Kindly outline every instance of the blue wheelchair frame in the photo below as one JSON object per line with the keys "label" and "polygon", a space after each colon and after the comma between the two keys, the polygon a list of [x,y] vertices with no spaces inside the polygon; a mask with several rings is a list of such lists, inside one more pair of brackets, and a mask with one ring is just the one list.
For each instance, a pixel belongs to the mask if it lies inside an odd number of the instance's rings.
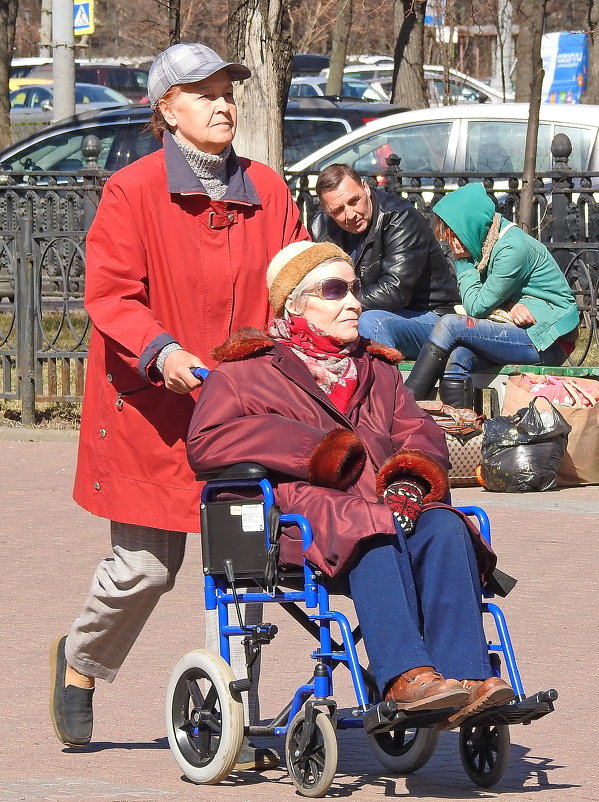
{"label": "blue wheelchair frame", "polygon": [[[326,669],[316,672],[311,682],[297,688],[289,707],[269,726],[257,726],[245,728],[250,735],[286,735],[289,723],[309,697],[320,700],[331,699],[333,692],[332,671],[336,664],[345,663],[350,671],[355,691],[358,708],[351,717],[336,718],[337,729],[358,728],[369,725],[368,712],[372,707],[356,648],[355,636],[346,615],[330,609],[330,595],[326,586],[319,578],[313,568],[304,560],[303,571],[303,590],[241,593],[228,591],[229,583],[226,577],[205,574],[205,603],[208,610],[217,610],[221,656],[230,663],[229,639],[234,636],[247,636],[249,627],[229,624],[229,606],[236,603],[279,603],[302,602],[307,610],[318,610],[306,618],[318,626],[319,647],[310,656]],[[489,643],[488,649],[503,656],[516,701],[525,700],[522,683],[506,621],[502,611],[495,603],[486,600],[482,605],[482,612],[492,614],[498,635],[498,643]],[[268,511],[275,503],[272,485],[268,479],[210,479],[203,488],[202,504],[209,504],[219,492],[260,488],[265,507],[264,532],[267,548],[271,537],[268,522]],[[312,541],[312,531],[308,520],[303,516],[283,513],[280,517],[280,525],[296,525],[301,532],[303,552],[307,549]],[[461,512],[476,517],[482,535],[490,545],[490,526],[487,514],[479,507],[460,507]],[[331,638],[331,622],[336,622],[341,632],[342,649]],[[495,673],[499,676],[499,659],[493,661]],[[485,598],[492,598],[493,594],[485,593]],[[420,713],[419,720],[426,720]]]}

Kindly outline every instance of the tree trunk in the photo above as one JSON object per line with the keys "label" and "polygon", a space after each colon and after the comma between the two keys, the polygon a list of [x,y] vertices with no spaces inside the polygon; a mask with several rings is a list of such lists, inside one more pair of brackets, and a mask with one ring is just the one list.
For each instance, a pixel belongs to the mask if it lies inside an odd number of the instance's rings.
{"label": "tree trunk", "polygon": [[180,0],[168,0],[169,24],[169,46],[180,42]]}
{"label": "tree trunk", "polygon": [[228,33],[229,59],[245,63],[252,71],[252,77],[235,90],[238,109],[238,129],[234,145],[237,153],[265,163],[282,174],[283,170],[283,115],[286,104],[291,67],[292,47],[289,32],[288,0],[229,0],[229,22]]}
{"label": "tree trunk", "polygon": [[427,3],[420,0],[401,0],[403,11],[403,21],[396,42],[394,54],[394,69],[392,95],[392,102],[412,108],[426,108],[428,104],[423,66],[424,62],[424,20]]}
{"label": "tree trunk", "polygon": [[52,55],[52,0],[41,0],[40,23],[40,40],[38,52],[40,57],[46,57],[50,58]]}
{"label": "tree trunk", "polygon": [[497,31],[493,76],[490,86],[502,94],[505,102],[506,91],[509,87],[511,70],[513,61],[512,55],[513,47],[512,30],[513,6],[510,0],[498,0],[496,27]]}
{"label": "tree trunk", "polygon": [[327,95],[342,95],[343,72],[346,60],[348,41],[351,27],[353,10],[353,0],[339,0],[337,10],[337,17],[334,24],[330,65],[326,88]]}
{"label": "tree trunk", "polygon": [[536,176],[536,162],[540,104],[541,102],[543,78],[544,74],[541,56],[541,45],[547,0],[534,0],[534,15],[531,20],[533,27],[532,49],[529,57],[532,67],[532,83],[530,91],[530,101],[522,184],[518,220],[519,224],[525,232],[530,233],[532,226],[532,214],[534,190],[534,184]]}
{"label": "tree trunk", "polygon": [[18,7],[18,0],[0,0],[0,148],[6,147],[11,143],[9,88],[10,68],[14,45],[15,29]]}
{"label": "tree trunk", "polygon": [[599,104],[599,0],[588,0],[589,4],[587,21],[588,67],[587,86],[581,98],[581,103],[595,104]]}
{"label": "tree trunk", "polygon": [[515,102],[528,102],[530,98],[533,75],[533,61],[531,57],[534,47],[533,42],[535,31],[536,3],[529,0],[520,0],[513,4],[513,10],[519,27],[519,31],[516,43],[516,79]]}

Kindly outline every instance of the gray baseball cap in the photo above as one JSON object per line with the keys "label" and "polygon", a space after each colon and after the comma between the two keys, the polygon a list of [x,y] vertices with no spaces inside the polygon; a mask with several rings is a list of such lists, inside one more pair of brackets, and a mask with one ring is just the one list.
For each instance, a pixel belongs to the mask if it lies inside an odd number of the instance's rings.
{"label": "gray baseball cap", "polygon": [[191,83],[205,79],[222,69],[227,69],[232,80],[241,80],[251,77],[251,70],[243,64],[223,61],[217,53],[202,43],[178,43],[159,53],[152,64],[149,71],[147,90],[150,103],[153,108],[157,107],[158,102],[165,92],[174,85]]}

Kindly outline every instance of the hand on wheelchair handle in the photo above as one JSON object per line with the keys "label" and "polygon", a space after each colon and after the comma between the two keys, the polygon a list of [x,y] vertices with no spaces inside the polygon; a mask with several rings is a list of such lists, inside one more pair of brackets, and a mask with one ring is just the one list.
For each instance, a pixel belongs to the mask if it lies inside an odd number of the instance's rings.
{"label": "hand on wheelchair handle", "polygon": [[199,367],[191,367],[190,369],[192,373],[195,378],[200,380],[203,382],[209,373],[209,371],[207,368]]}

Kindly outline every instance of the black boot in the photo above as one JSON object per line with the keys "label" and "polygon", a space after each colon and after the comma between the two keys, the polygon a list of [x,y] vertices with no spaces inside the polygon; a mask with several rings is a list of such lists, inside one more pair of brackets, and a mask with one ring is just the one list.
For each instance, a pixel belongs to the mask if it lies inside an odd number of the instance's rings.
{"label": "black boot", "polygon": [[421,349],[417,359],[405,383],[406,387],[412,392],[416,400],[422,400],[427,399],[436,383],[443,375],[450,353],[444,349],[431,342],[426,342]]}
{"label": "black boot", "polygon": [[455,408],[464,409],[474,409],[474,392],[472,379],[469,377],[465,379],[453,379],[443,378],[440,383],[439,391],[439,395],[442,402]]}

